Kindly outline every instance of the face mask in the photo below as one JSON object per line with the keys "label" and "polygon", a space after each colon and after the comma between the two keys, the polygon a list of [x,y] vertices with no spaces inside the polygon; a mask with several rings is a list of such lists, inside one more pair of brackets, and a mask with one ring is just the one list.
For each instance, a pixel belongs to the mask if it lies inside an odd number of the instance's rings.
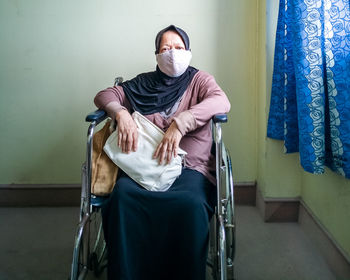
{"label": "face mask", "polygon": [[192,56],[191,52],[188,50],[182,50],[172,49],[156,55],[156,59],[159,69],[165,74],[171,77],[178,77],[184,73],[188,67],[191,60]]}

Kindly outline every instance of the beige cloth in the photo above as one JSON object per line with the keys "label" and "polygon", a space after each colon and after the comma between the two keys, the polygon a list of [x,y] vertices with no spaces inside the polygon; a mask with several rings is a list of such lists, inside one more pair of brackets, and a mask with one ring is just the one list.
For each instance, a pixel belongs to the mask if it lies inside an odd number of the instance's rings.
{"label": "beige cloth", "polygon": [[163,164],[159,164],[158,159],[154,159],[153,155],[157,147],[164,137],[164,132],[158,127],[138,112],[136,111],[131,115],[137,126],[138,138],[137,143],[137,150],[130,153],[123,153],[120,147],[116,145],[118,138],[118,132],[116,129],[107,140],[103,149],[111,160],[131,178],[136,182],[149,191],[165,191],[169,189],[178,176],[180,176],[182,171],[182,160],[187,153],[178,147],[177,152],[177,156],[173,157],[169,163]]}
{"label": "beige cloth", "polygon": [[103,128],[94,134],[93,141],[92,166],[91,192],[96,195],[103,196],[110,194],[113,190],[116,180],[118,171],[118,167],[113,163],[104,151],[103,147],[107,139],[112,132],[111,126],[111,122],[109,119],[106,123]]}

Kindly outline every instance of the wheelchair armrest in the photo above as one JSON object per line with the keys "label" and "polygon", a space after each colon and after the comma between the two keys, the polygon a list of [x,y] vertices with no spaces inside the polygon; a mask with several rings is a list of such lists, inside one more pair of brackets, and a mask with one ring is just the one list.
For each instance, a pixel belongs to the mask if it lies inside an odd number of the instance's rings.
{"label": "wheelchair armrest", "polygon": [[[87,121],[85,122],[90,122],[95,121],[98,123],[99,123],[108,117],[107,113],[103,110],[99,109],[100,110],[97,110],[88,114],[85,119]],[[226,123],[227,121],[227,114],[216,114],[218,115],[214,115],[212,119],[214,123]]]}
{"label": "wheelchair armrest", "polygon": [[91,122],[96,121],[94,122],[99,123],[101,122],[108,117],[107,113],[103,110],[99,109],[100,110],[97,110],[88,114],[85,119],[86,122]]}
{"label": "wheelchair armrest", "polygon": [[216,114],[218,115],[214,115],[212,119],[214,123],[226,123],[228,119],[227,116],[227,114]]}

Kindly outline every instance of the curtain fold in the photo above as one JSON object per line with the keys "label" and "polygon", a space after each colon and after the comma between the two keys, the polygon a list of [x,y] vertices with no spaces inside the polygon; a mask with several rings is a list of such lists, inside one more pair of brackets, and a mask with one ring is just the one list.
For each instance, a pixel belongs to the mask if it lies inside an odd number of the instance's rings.
{"label": "curtain fold", "polygon": [[286,153],[299,152],[301,165],[307,171],[313,173],[323,173],[325,165],[338,173],[350,178],[350,7],[349,0],[280,0],[279,12],[276,36],[273,78],[267,136],[271,138],[283,140]]}

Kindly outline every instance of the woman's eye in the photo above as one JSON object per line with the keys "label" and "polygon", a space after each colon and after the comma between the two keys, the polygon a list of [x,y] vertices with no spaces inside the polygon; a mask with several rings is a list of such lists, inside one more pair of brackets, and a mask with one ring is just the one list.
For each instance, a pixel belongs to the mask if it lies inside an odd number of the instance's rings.
{"label": "woman's eye", "polygon": [[177,46],[176,49],[179,50],[183,50],[185,48],[181,46]]}

